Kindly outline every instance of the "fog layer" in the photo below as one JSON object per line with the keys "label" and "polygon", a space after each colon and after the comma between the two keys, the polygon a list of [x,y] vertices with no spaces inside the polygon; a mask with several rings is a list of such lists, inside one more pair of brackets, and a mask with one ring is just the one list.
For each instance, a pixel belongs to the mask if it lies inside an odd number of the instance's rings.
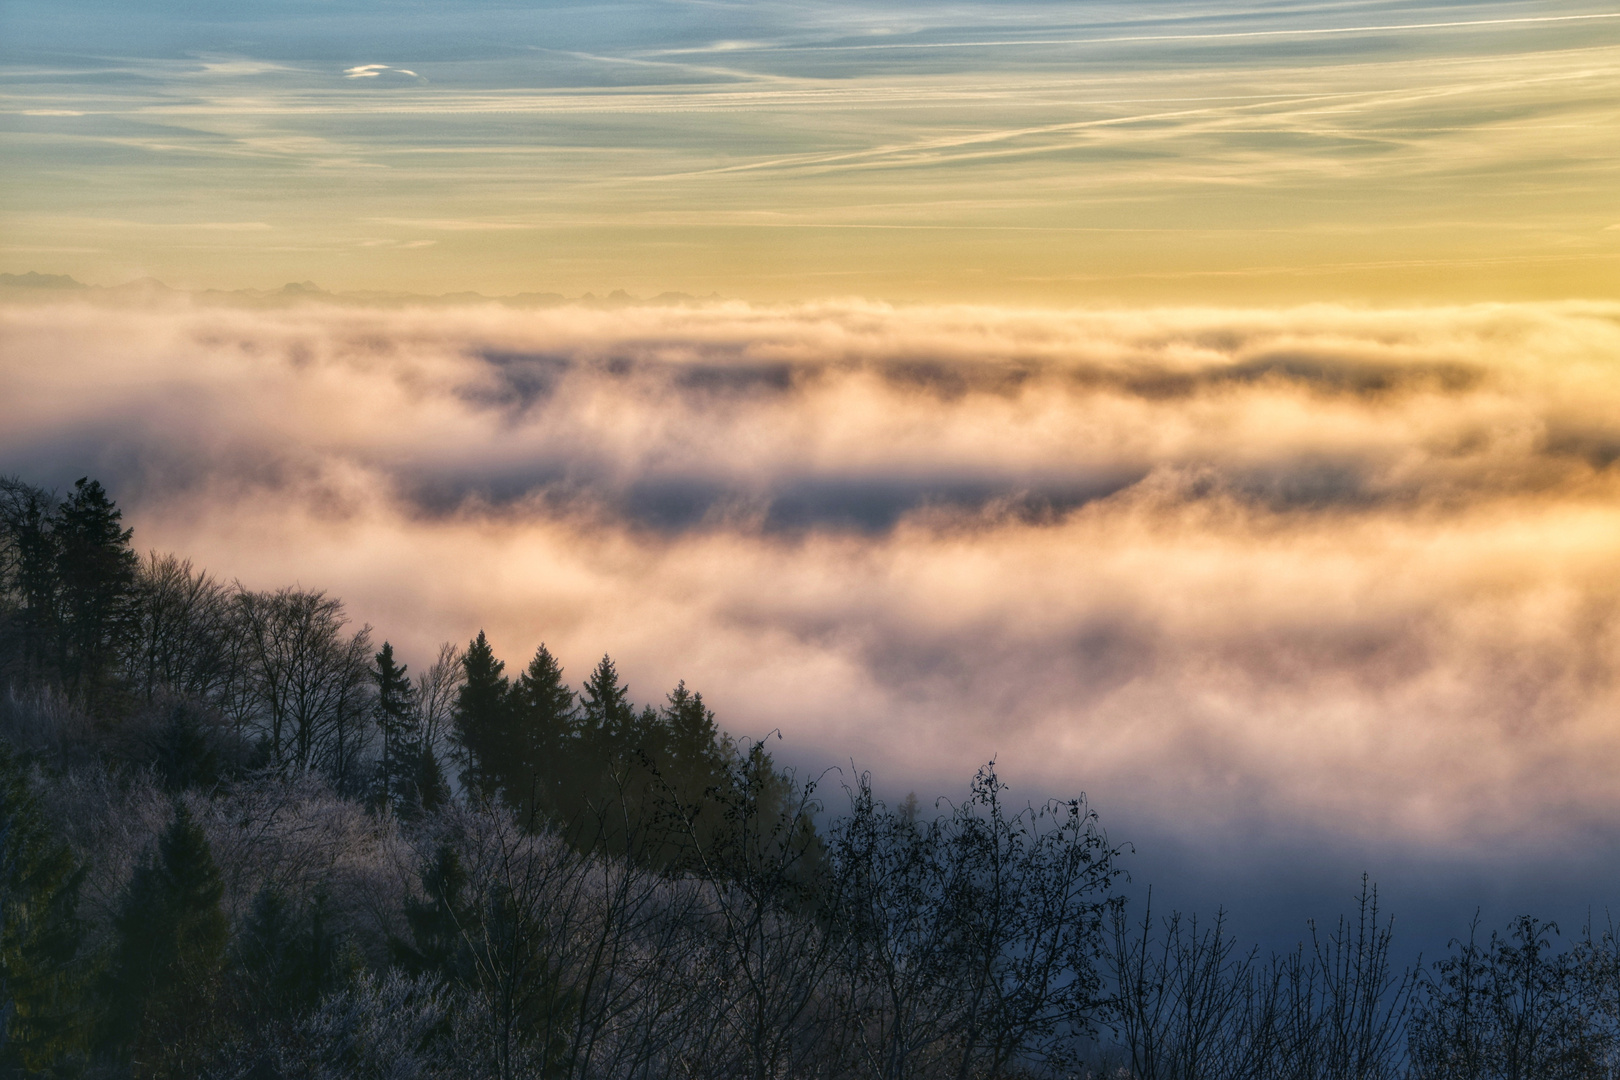
{"label": "fog layer", "polygon": [[174,550],[255,588],[296,582],[335,593],[416,663],[438,642],[487,629],[500,655],[519,663],[544,639],[577,682],[606,650],[644,701],[686,678],[739,734],[783,730],[779,754],[810,765],[853,759],[896,789],[957,785],[990,755],[1027,791],[1086,789],[1101,809],[1197,838],[1236,826],[1444,854],[1573,843],[1620,810],[1620,565],[1620,306],[1577,304],[1414,310],[1054,312],[822,303],[817,305],[516,309],[39,305],[0,308],[0,469],[59,487],[89,472],[125,506],[138,546]]}

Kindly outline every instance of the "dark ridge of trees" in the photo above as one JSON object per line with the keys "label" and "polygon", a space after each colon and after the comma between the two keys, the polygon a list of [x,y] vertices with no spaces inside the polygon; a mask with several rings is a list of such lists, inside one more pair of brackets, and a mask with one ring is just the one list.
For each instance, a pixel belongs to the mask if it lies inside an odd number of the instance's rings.
{"label": "dark ridge of trees", "polygon": [[219,982],[223,972],[230,928],[221,905],[224,887],[207,838],[184,802],[176,802],[172,824],[159,836],[155,849],[136,868],[127,885],[114,924],[115,946],[104,976],[101,996],[104,1006],[96,1047],[110,1060],[130,1066],[133,1071],[167,1075],[196,1074],[207,1065]]}
{"label": "dark ridge of trees", "polygon": [[0,1068],[20,1074],[43,1073],[81,1046],[85,1035],[83,1010],[88,962],[80,954],[80,924],[76,905],[84,874],[64,841],[54,831],[7,745],[0,743]]}
{"label": "dark ridge of trees", "polygon": [[777,765],[763,742],[731,737],[686,683],[639,707],[607,655],[575,687],[544,643],[513,676],[484,633],[412,672],[331,596],[295,588],[256,593],[167,555],[136,556],[113,500],[88,478],[63,499],[14,479],[0,480],[0,1076],[238,1080],[304,1077],[985,1080],[1107,1076],[1124,1080],[1579,1080],[1620,1077],[1620,936],[1589,924],[1571,937],[1526,915],[1497,933],[1474,926],[1437,961],[1403,970],[1392,962],[1393,925],[1369,882],[1332,928],[1310,924],[1296,951],[1267,957],[1235,943],[1224,921],[1130,906],[1116,888],[1122,861],[1083,799],[1035,805],[1015,800],[991,763],[961,803],[884,805],[861,774],[829,788]]}
{"label": "dark ridge of trees", "polygon": [[419,767],[415,759],[419,751],[418,723],[412,707],[412,686],[407,674],[407,665],[396,663],[391,643],[385,642],[375,657],[375,665],[370,672],[375,687],[372,714],[380,743],[375,776],[376,795],[380,803],[397,813],[408,812],[415,801],[414,787]]}
{"label": "dark ridge of trees", "polygon": [[132,631],[137,559],[129,544],[132,530],[121,527],[121,515],[98,482],[82,477],[66,499],[58,500],[11,477],[0,482],[0,525],[6,534],[6,555],[0,562],[16,606],[10,631],[19,641],[17,660],[34,678],[51,677],[86,700],[99,697]]}

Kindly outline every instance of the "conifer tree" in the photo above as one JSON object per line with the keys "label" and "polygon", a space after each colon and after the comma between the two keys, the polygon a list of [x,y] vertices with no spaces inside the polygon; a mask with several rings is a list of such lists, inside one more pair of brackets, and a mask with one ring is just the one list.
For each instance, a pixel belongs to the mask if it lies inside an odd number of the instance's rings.
{"label": "conifer tree", "polygon": [[378,766],[379,789],[383,804],[397,810],[411,802],[411,787],[416,773],[415,762],[411,760],[415,746],[416,713],[414,708],[413,685],[407,674],[407,666],[396,663],[390,642],[385,641],[375,657],[375,667],[370,671],[377,690],[372,714],[383,737],[382,756]]}
{"label": "conifer tree", "polygon": [[672,771],[685,782],[699,791],[718,782],[725,773],[726,759],[721,750],[714,713],[705,706],[701,693],[689,691],[683,679],[668,696],[661,715],[668,732],[669,753]]}
{"label": "conifer tree", "polygon": [[325,898],[318,896],[302,916],[282,893],[268,885],[257,893],[232,952],[240,983],[252,1003],[256,1019],[290,1018],[316,1005],[324,995],[338,988],[352,972],[353,955],[327,923]]}
{"label": "conifer tree", "polygon": [[477,914],[464,898],[468,877],[455,850],[447,845],[440,845],[419,872],[424,898],[406,900],[405,913],[411,936],[409,940],[393,940],[395,958],[413,975],[426,974],[447,979],[465,979],[473,973],[469,942]]}
{"label": "conifer tree", "polygon": [[413,803],[409,809],[411,814],[419,812],[429,814],[435,812],[449,800],[451,793],[442,767],[432,746],[424,739],[418,745],[413,756],[414,770],[412,780]]}
{"label": "conifer tree", "polygon": [[504,675],[504,663],[495,658],[484,631],[480,630],[462,660],[465,678],[458,694],[454,718],[457,740],[466,755],[465,783],[470,791],[476,791],[486,799],[494,797],[499,786],[501,766],[512,757],[511,721],[512,713],[509,681]]}
{"label": "conifer tree", "polygon": [[107,1011],[101,1041],[103,1051],[115,1059],[132,1062],[137,1076],[187,1075],[209,1051],[214,993],[224,964],[228,930],[221,904],[223,885],[206,837],[182,801],[177,801],[174,821],[160,838],[156,853],[135,870],[115,922],[116,950],[106,984]]}
{"label": "conifer tree", "polygon": [[296,921],[292,905],[281,891],[267,885],[257,893],[232,948],[232,960],[255,1012],[268,1017],[287,1011],[288,1004],[297,996]]}
{"label": "conifer tree", "polygon": [[582,686],[576,737],[573,741],[567,789],[562,795],[562,819],[567,823],[570,842],[583,850],[593,850],[605,842],[611,850],[623,843],[624,794],[630,777],[625,775],[626,747],[635,719],[627,688],[620,684],[614,662],[605,654]]}
{"label": "conifer tree", "polygon": [[138,559],[130,545],[132,529],[121,527],[121,514],[98,482],[83,477],[74,484],[74,491],[57,509],[53,526],[59,586],[60,636],[58,643],[59,667],[68,689],[93,697],[111,673],[119,645],[130,629]]}
{"label": "conifer tree", "polygon": [[4,743],[0,741],[0,1075],[30,1075],[50,1072],[67,1064],[87,1049],[82,1010],[83,964],[78,955],[81,930],[75,907],[82,874],[65,845],[52,835],[22,773]]}
{"label": "conifer tree", "polygon": [[622,741],[622,751],[645,765],[660,769],[666,768],[670,755],[670,744],[669,731],[659,710],[648,704],[633,716],[627,732]]}
{"label": "conifer tree", "polygon": [[554,812],[557,808],[558,785],[568,782],[569,771],[565,766],[576,723],[575,694],[564,682],[562,667],[542,642],[513,689],[514,725],[516,760],[506,783],[509,799],[532,816],[541,808]]}
{"label": "conifer tree", "polygon": [[25,672],[37,680],[54,671],[58,657],[57,640],[58,593],[57,558],[53,500],[45,491],[14,478],[0,478],[0,588],[10,594],[17,607],[18,652]]}
{"label": "conifer tree", "polygon": [[628,698],[628,688],[620,684],[615,664],[609,656],[604,655],[585,683],[580,698],[582,717],[582,734],[588,743],[596,744],[587,748],[599,757],[621,742],[633,726],[635,715]]}
{"label": "conifer tree", "polygon": [[736,801],[729,787],[732,779],[730,745],[722,743],[713,712],[705,706],[701,694],[688,690],[683,679],[667,697],[661,715],[667,749],[659,766],[662,776],[659,795],[666,813],[673,811],[680,830],[687,835],[667,857],[676,860],[693,854],[687,846],[694,841],[705,846],[712,845],[724,822],[723,808]]}
{"label": "conifer tree", "polygon": [[149,740],[150,762],[157,777],[168,792],[177,793],[192,787],[212,787],[220,778],[223,771],[219,753],[207,727],[205,718],[190,702],[180,701],[169,707],[167,718]]}

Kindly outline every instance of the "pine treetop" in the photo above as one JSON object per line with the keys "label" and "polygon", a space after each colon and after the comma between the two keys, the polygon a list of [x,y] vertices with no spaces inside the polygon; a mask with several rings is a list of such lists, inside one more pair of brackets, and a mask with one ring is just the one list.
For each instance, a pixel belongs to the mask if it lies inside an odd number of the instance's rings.
{"label": "pine treetop", "polygon": [[634,718],[628,698],[628,687],[620,684],[615,664],[609,655],[604,655],[585,683],[580,698],[582,707],[592,727],[601,732],[618,733],[628,729]]}
{"label": "pine treetop", "polygon": [[527,707],[551,718],[564,718],[572,712],[576,696],[564,680],[563,668],[542,642],[517,684],[517,689]]}
{"label": "pine treetop", "polygon": [[377,689],[376,710],[378,722],[390,736],[409,726],[414,688],[408,674],[408,665],[399,664],[395,661],[391,642],[385,641],[375,657],[375,666],[371,673]]}

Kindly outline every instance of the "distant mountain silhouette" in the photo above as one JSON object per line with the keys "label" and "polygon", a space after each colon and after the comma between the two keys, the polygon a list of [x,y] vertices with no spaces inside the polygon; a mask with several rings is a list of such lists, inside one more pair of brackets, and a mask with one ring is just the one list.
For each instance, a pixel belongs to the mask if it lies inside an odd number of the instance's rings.
{"label": "distant mountain silhouette", "polygon": [[[198,297],[259,304],[312,301],[385,305],[495,303],[523,307],[549,307],[572,303],[587,307],[610,309],[634,306],[673,306],[722,300],[717,292],[701,298],[687,293],[666,291],[646,300],[617,289],[604,298],[588,292],[574,300],[555,292],[525,292],[504,296],[492,296],[472,291],[434,295],[370,290],[333,292],[307,280],[287,283],[278,289],[204,289],[190,294]],[[31,270],[22,274],[0,273],[0,287],[48,290],[90,290],[98,294],[161,293],[183,293],[150,276],[110,287],[88,285],[67,275],[42,274]]]}
{"label": "distant mountain silhouette", "polygon": [[67,275],[42,274],[33,271],[21,274],[0,273],[0,287],[40,288],[47,289],[83,289],[89,287]]}

